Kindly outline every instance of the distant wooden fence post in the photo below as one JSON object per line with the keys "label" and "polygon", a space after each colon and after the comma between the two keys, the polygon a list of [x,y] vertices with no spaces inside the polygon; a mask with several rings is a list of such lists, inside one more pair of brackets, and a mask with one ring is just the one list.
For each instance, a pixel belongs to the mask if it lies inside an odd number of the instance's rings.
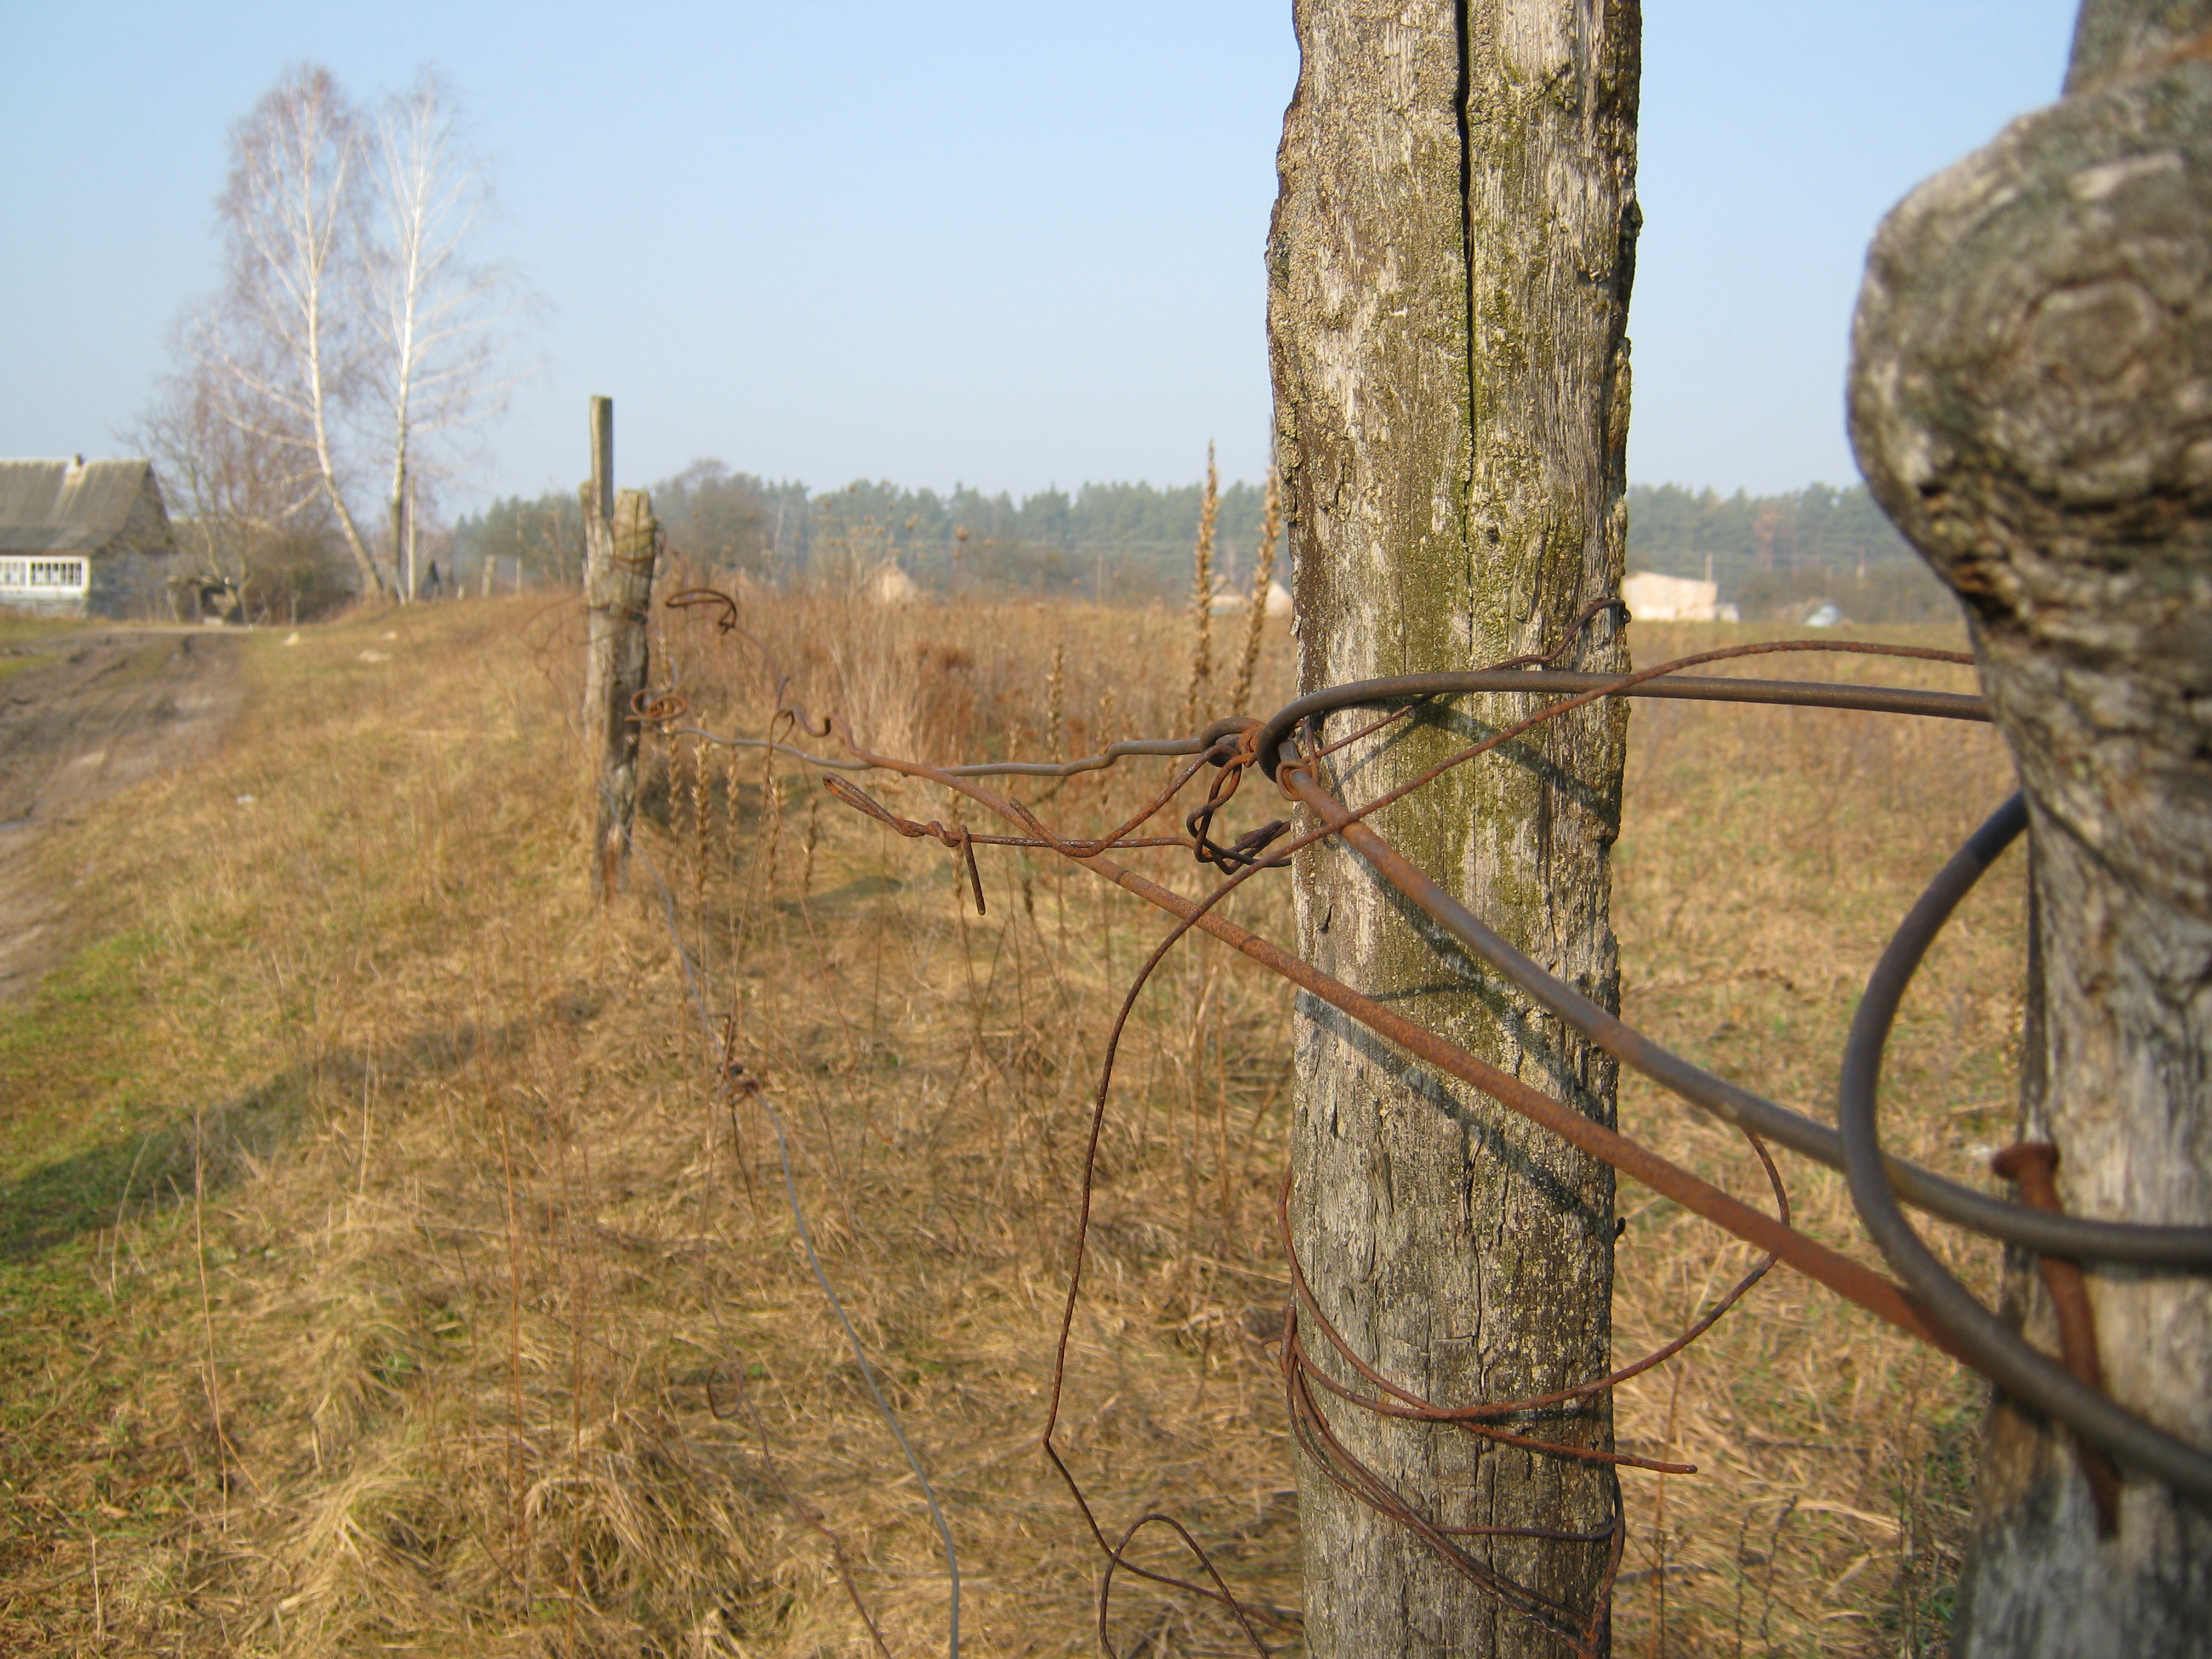
{"label": "distant wooden fence post", "polygon": [[587,661],[583,711],[586,743],[596,799],[589,853],[592,880],[602,903],[617,890],[624,868],[637,792],[638,725],[631,719],[633,699],[647,685],[648,668],[647,617],[656,557],[658,529],[646,491],[613,489],[612,399],[596,396],[591,399],[592,479],[581,488],[586,547],[585,593],[588,619]]}

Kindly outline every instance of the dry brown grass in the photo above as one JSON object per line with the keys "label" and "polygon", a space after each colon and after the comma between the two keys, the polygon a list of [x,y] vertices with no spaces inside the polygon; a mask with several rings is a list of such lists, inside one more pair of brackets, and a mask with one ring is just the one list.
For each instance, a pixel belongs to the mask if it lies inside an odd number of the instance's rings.
{"label": "dry brown grass", "polygon": [[[64,865],[101,935],[0,1024],[9,1215],[65,1201],[82,1224],[0,1264],[9,1519],[0,1536],[0,1644],[64,1652],[793,1654],[871,1651],[821,1522],[900,1659],[941,1647],[945,1583],[927,1515],[797,1247],[762,1103],[719,1089],[643,864],[625,901],[599,915],[581,878],[574,611],[529,599],[435,608],[257,643],[251,713],[216,762],[113,802]],[[668,882],[713,1010],[786,1120],[813,1234],[956,1527],[976,1653],[1091,1652],[1097,1555],[1036,1448],[1073,1187],[1104,1020],[1161,920],[1081,872],[1014,851],[984,855],[990,915],[973,916],[951,858],[836,810],[787,763],[653,739],[640,849]],[[1298,1600],[1287,1443],[1267,1346],[1285,1286],[1268,1219],[1285,1123],[1287,998],[1242,962],[1202,943],[1174,957],[1145,1001],[1121,1067],[1062,1440],[1109,1526],[1164,1505],[1190,1522],[1247,1595],[1285,1610]],[[1618,1602],[1622,1653],[1775,1653],[1926,1651],[1956,1546],[1975,1391],[1943,1363],[1779,1274],[1678,1366],[1622,1392],[1622,1437],[1688,1454],[1705,1474],[1630,1486],[1634,1539]],[[1638,706],[1618,906],[1632,1016],[1784,1099],[1821,1109],[1856,982],[1912,890],[2003,786],[1988,734],[1855,716]],[[965,758],[1075,753],[1176,722],[1189,622],[1166,614],[1025,606],[896,609],[821,595],[750,602],[811,707],[840,708],[882,749]],[[1955,1168],[2004,1121],[2017,919],[1993,883],[1916,990],[1892,1068],[1896,1139]],[[1627,1358],[1685,1320],[1741,1254],[1626,1188],[1620,1346]],[[763,683],[698,613],[669,620],[662,658],[714,730],[762,732]],[[1117,1595],[1117,1646],[1230,1651],[1221,1620],[1134,1589]],[[1743,1185],[1742,1157],[1686,1113],[1626,1088],[1623,1119],[1679,1157]],[[1066,824],[1105,823],[1141,780],[1115,775],[1024,792]],[[1792,1169],[1802,1213],[1832,1239],[1851,1237],[1839,1181]],[[1288,939],[1285,892],[1239,896],[1247,925]],[[951,817],[936,790],[882,789],[909,817]],[[1287,641],[1270,632],[1259,698],[1285,690]]]}
{"label": "dry brown grass", "polygon": [[[1630,1481],[1632,1541],[1616,1607],[1619,1650],[1629,1654],[1941,1653],[1966,1519],[1981,1388],[1951,1363],[1792,1275],[1779,1271],[1681,1361],[1619,1390],[1618,1434],[1636,1449],[1666,1447],[1704,1471],[1687,1480]],[[2013,786],[2002,745],[1987,727],[1844,713],[1638,704],[1615,899],[1627,1017],[1720,1073],[1831,1120],[1842,1041],[1868,969],[1922,884]],[[1963,1179],[1988,1182],[1985,1147],[2009,1139],[2021,993],[2021,899],[2016,854],[1987,881],[1941,940],[1911,996],[1886,1068],[1885,1129],[1892,1146]],[[1624,1356],[1653,1346],[1748,1262],[1748,1254],[1673,1206],[1626,1187],[1615,1341]],[[1729,1133],[1638,1079],[1623,1079],[1623,1126],[1673,1157],[1763,1201],[1761,1182]],[[1867,1258],[1840,1176],[1790,1158],[1784,1164],[1802,1226]],[[1744,672],[1972,688],[1968,671],[1870,659],[1744,664]],[[1995,1249],[1933,1230],[1954,1267],[1986,1291],[1995,1282]],[[1714,629],[1679,626],[1637,642],[1639,664],[1711,643]]]}

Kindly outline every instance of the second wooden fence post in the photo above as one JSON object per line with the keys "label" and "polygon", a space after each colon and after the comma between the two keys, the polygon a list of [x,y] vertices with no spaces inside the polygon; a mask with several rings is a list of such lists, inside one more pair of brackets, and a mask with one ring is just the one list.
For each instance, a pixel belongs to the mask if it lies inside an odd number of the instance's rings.
{"label": "second wooden fence post", "polygon": [[582,489],[586,550],[585,594],[588,619],[587,662],[583,712],[586,743],[595,793],[589,855],[595,890],[604,903],[622,884],[636,802],[639,727],[632,718],[634,696],[646,687],[648,675],[647,618],[657,554],[658,527],[645,490],[613,490],[611,399],[593,397],[591,406],[592,478]]}

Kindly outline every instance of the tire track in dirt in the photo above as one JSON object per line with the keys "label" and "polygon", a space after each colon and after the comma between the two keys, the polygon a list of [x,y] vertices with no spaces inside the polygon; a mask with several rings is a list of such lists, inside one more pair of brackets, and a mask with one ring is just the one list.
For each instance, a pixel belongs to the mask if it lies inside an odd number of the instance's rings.
{"label": "tire track in dirt", "polygon": [[210,750],[243,697],[240,635],[209,629],[113,627],[0,647],[0,1004],[27,991],[69,939],[70,921],[64,894],[40,873],[38,851],[48,837],[70,836],[88,806],[162,769],[190,764]]}

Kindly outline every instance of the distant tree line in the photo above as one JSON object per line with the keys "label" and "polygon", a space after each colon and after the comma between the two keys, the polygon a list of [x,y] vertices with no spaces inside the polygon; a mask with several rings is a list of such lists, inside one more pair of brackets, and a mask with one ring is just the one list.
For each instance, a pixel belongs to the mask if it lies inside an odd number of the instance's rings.
{"label": "distant tree line", "polygon": [[[703,459],[650,487],[652,500],[671,547],[702,568],[769,582],[866,574],[891,562],[926,589],[946,594],[1060,596],[1127,603],[1187,594],[1202,487],[1122,483],[1085,484],[1073,494],[1054,488],[1019,499],[957,485],[946,494],[862,480],[817,495],[799,483],[768,481]],[[582,568],[582,528],[575,496],[557,493],[499,500],[453,526],[454,558],[465,573],[496,559],[501,574],[518,569],[531,580],[575,581]],[[1234,581],[1248,572],[1259,539],[1261,489],[1242,483],[1222,491],[1216,564]]]}
{"label": "distant tree line", "polygon": [[[945,494],[864,480],[817,495],[801,483],[767,481],[702,459],[650,488],[671,546],[702,569],[776,582],[831,575],[861,576],[890,561],[930,592],[994,596],[1029,593],[1117,602],[1175,601],[1188,594],[1202,487],[1111,483],[1044,490],[1019,500],[960,485]],[[1814,486],[1783,495],[1723,495],[1663,484],[1629,491],[1630,568],[1714,580],[1748,620],[1787,619],[1825,601],[1856,620],[1881,623],[1948,618],[1954,606],[1862,487]],[[480,572],[488,558],[532,581],[577,581],[581,572],[582,527],[575,496],[557,493],[499,500],[454,526],[453,551],[464,573]],[[1258,541],[1262,492],[1242,482],[1222,490],[1216,566],[1231,585],[1242,584]]]}

